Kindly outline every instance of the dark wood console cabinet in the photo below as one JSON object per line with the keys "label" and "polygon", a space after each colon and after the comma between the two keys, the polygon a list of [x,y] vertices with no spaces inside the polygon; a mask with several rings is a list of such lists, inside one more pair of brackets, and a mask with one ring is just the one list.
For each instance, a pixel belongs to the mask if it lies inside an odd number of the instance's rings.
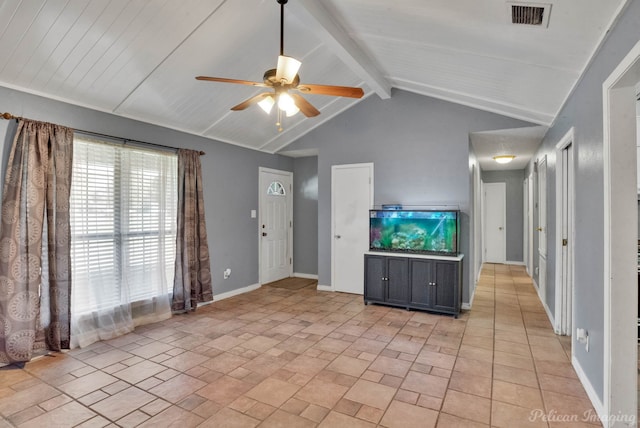
{"label": "dark wood console cabinet", "polygon": [[376,303],[435,312],[451,314],[457,317],[460,311],[462,296],[462,255],[455,257],[412,255],[401,255],[374,253],[365,253],[365,269],[364,300],[366,304]]}

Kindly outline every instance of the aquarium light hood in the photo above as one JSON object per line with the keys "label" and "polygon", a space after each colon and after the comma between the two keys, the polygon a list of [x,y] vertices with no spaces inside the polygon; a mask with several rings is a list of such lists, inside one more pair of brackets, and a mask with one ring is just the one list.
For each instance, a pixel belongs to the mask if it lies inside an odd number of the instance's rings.
{"label": "aquarium light hood", "polygon": [[493,158],[497,163],[504,164],[511,162],[516,156],[514,155],[496,155],[498,156],[494,156]]}

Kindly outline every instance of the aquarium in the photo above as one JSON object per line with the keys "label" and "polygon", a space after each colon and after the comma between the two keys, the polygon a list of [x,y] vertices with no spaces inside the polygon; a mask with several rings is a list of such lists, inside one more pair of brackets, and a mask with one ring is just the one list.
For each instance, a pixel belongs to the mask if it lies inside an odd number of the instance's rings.
{"label": "aquarium", "polygon": [[370,251],[384,251],[431,254],[458,255],[458,247],[459,211],[449,210],[370,210]]}

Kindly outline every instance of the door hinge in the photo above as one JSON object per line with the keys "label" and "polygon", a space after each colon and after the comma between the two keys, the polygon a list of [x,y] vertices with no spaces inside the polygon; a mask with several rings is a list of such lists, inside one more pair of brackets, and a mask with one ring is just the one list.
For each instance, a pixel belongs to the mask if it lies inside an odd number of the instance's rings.
{"label": "door hinge", "polygon": [[568,239],[562,239],[562,246],[567,246],[568,244]]}
{"label": "door hinge", "polygon": [[292,226],[292,221],[290,221],[290,229]]}
{"label": "door hinge", "polygon": [[292,264],[292,258],[290,258],[290,264]]}

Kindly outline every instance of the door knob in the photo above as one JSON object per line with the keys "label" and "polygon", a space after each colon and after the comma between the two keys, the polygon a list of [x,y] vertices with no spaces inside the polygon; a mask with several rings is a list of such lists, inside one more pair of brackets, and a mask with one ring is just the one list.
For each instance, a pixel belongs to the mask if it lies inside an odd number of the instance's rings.
{"label": "door knob", "polygon": [[503,230],[503,227],[499,227],[499,230]]}
{"label": "door knob", "polygon": [[543,229],[542,227],[538,227],[537,230],[538,231],[540,232],[544,230]]}
{"label": "door knob", "polygon": [[264,231],[262,234],[263,237],[266,237],[267,235],[266,231],[265,233]]}
{"label": "door knob", "polygon": [[341,235],[335,235],[333,236],[337,239],[340,239],[341,237]]}

